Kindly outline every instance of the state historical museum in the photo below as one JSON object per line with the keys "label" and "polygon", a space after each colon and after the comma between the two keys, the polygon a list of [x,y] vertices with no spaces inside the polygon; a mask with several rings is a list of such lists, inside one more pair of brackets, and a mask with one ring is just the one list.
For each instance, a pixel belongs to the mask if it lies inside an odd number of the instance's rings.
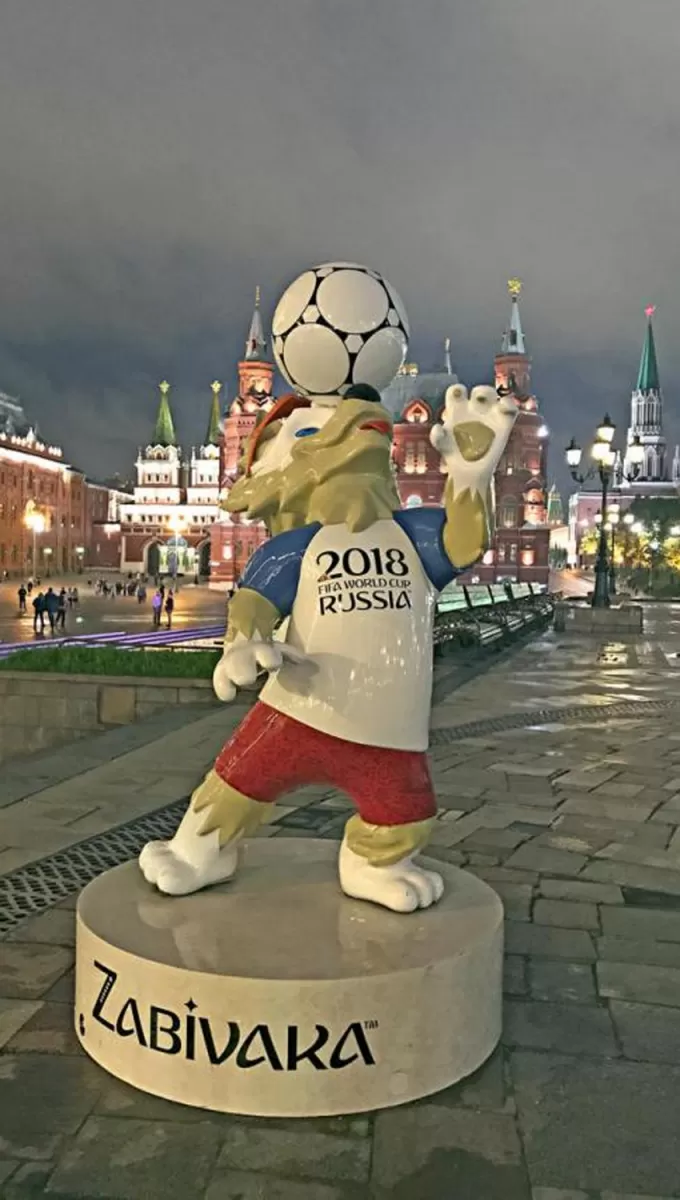
{"label": "state historical museum", "polygon": [[[469,576],[483,582],[510,580],[547,584],[549,544],[546,471],[548,432],[531,389],[531,368],[520,317],[518,281],[510,281],[511,317],[495,361],[495,385],[512,393],[521,410],[495,478],[497,531],[491,548]],[[438,454],[428,440],[432,427],[440,418],[447,388],[460,381],[452,368],[449,339],[444,345],[444,362],[440,370],[424,373],[414,364],[405,364],[397,377],[383,394],[383,401],[394,416],[393,452],[398,490],[404,507],[441,504],[445,479]],[[258,304],[252,319],[244,358],[238,365],[238,396],[229,404],[222,423],[220,442],[220,493],[226,495],[239,473],[244,447],[261,414],[274,403],[274,366],[267,353]],[[253,551],[267,537],[263,525],[222,511],[210,530],[211,579],[233,588]]]}

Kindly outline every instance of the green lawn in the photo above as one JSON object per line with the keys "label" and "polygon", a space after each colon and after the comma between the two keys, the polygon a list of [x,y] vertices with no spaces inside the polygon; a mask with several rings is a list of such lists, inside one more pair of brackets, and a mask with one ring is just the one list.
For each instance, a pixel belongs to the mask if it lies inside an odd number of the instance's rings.
{"label": "green lawn", "polygon": [[71,646],[34,650],[20,650],[0,661],[0,670],[118,676],[134,676],[194,679],[209,679],[220,656],[220,651],[205,650],[187,651],[157,650],[127,650],[110,647]]}

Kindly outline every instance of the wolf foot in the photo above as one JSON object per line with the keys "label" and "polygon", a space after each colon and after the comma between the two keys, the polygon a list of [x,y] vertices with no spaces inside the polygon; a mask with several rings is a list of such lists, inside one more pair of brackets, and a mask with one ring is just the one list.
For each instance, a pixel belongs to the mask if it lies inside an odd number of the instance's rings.
{"label": "wolf foot", "polygon": [[154,841],[144,847],[139,858],[139,865],[146,880],[160,891],[169,895],[188,895],[209,886],[229,880],[235,873],[238,863],[238,848],[231,844],[204,856],[200,861],[191,862],[180,854],[172,842]]}
{"label": "wolf foot", "polygon": [[371,865],[366,859],[356,854],[343,842],[341,848],[339,862],[340,883],[344,893],[352,898],[371,901],[396,912],[407,913],[422,908],[428,908],[440,899],[444,890],[443,880],[439,874],[415,865],[410,857],[390,866],[379,867]]}

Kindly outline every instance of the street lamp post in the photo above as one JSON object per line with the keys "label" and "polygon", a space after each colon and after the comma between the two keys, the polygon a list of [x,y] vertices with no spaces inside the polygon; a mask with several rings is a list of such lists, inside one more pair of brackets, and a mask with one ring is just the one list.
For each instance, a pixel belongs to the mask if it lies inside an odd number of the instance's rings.
{"label": "street lamp post", "polygon": [[37,573],[37,543],[38,535],[43,533],[46,528],[46,520],[44,514],[37,510],[32,500],[27,507],[25,518],[25,525],[32,533],[32,572],[34,579]]}
{"label": "street lamp post", "polygon": [[173,535],[172,541],[173,551],[171,576],[173,587],[173,591],[177,591],[178,559],[178,539],[185,526],[185,520],[182,515],[178,514],[172,518],[170,525]]}
{"label": "street lamp post", "polygon": [[[607,540],[608,496],[614,477],[616,454],[612,444],[616,428],[607,413],[597,429],[591,453],[595,465],[582,472],[578,470],[582,456],[582,448],[572,439],[566,450],[566,459],[572,478],[581,486],[595,476],[599,477],[601,489],[601,515],[595,571],[595,580],[591,605],[596,608],[608,607],[610,603],[610,575]],[[630,472],[625,478],[637,478],[644,455],[643,448],[637,435],[629,447],[627,456],[630,464]]]}
{"label": "street lamp post", "polygon": [[625,566],[630,566],[630,537],[636,524],[635,517],[633,513],[628,512],[623,515],[622,521],[624,528],[624,542],[623,557]]}
{"label": "street lamp post", "polygon": [[609,504],[608,524],[611,534],[609,576],[609,592],[610,596],[616,595],[616,573],[615,556],[617,528],[620,521],[620,505],[614,501]]}

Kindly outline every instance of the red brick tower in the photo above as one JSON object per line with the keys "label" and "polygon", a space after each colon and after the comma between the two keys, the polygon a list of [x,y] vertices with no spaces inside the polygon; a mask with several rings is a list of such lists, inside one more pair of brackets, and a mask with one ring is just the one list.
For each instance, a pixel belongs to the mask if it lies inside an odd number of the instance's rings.
{"label": "red brick tower", "polygon": [[495,477],[496,503],[496,535],[493,548],[475,573],[484,581],[514,579],[523,582],[548,583],[549,529],[547,519],[547,429],[540,414],[536,397],[531,393],[531,361],[527,353],[519,308],[520,280],[510,280],[508,286],[511,298],[511,318],[503,337],[500,354],[495,357],[495,380],[497,388],[507,389],[519,403],[520,413]]}
{"label": "red brick tower", "polygon": [[[255,306],[247,338],[244,358],[238,363],[238,394],[229,406],[222,424],[220,443],[220,489],[223,496],[227,494],[240,472],[240,465],[246,443],[254,429],[260,413],[269,409],[273,402],[274,364],[268,359],[260,309],[260,287],[256,291]],[[230,588],[237,582],[251,554],[266,537],[265,527],[260,522],[251,522],[238,514],[231,515],[223,511],[220,521],[215,523],[211,532],[211,581]]]}

